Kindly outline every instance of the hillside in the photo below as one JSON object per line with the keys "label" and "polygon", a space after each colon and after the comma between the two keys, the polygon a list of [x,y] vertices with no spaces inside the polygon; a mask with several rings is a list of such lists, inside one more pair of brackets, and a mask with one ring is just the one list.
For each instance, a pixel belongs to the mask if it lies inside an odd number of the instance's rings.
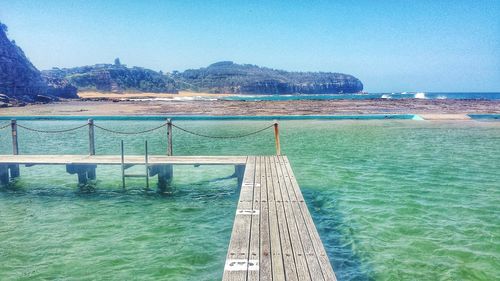
{"label": "hillside", "polygon": [[29,60],[21,49],[14,42],[9,40],[6,34],[8,28],[0,22],[0,106],[12,104],[21,104],[25,102],[48,102],[63,98],[77,98],[77,90],[88,90],[119,93],[128,92],[176,93],[180,90],[186,90],[196,92],[245,94],[318,94],[355,93],[363,90],[363,85],[359,79],[347,74],[324,72],[290,72],[247,64],[236,64],[230,61],[226,61],[215,63],[204,68],[194,69],[166,74],[141,67],[128,67],[116,59],[114,64],[100,64],[70,68],[55,68],[40,72]]}
{"label": "hillside", "polygon": [[57,78],[66,80],[80,90],[93,90],[107,92],[118,92],[131,91],[161,93],[177,93],[176,83],[170,78],[162,73],[139,67],[134,67],[130,68],[120,63],[119,59],[115,59],[115,64],[98,64],[91,66],[86,66],[70,68],[54,68],[50,70],[43,70],[41,75],[47,79],[53,79]]}
{"label": "hillside", "polygon": [[29,60],[24,53],[21,48],[16,45],[14,41],[10,41],[6,34],[7,28],[4,24],[0,23],[0,106],[5,106],[13,104],[22,104],[25,102],[48,102],[56,100],[60,97],[65,97],[76,98],[76,89],[70,85],[58,80],[54,80],[49,83],[42,77],[40,72]]}
{"label": "hillside", "polygon": [[355,93],[363,90],[363,85],[360,80],[350,75],[338,73],[322,72],[290,72],[268,68],[247,64],[236,64],[230,61],[221,62],[215,63],[205,68],[195,69],[190,69],[183,72],[175,72],[171,75],[183,88],[195,91],[217,93],[258,94],[323,94],[346,93]]}

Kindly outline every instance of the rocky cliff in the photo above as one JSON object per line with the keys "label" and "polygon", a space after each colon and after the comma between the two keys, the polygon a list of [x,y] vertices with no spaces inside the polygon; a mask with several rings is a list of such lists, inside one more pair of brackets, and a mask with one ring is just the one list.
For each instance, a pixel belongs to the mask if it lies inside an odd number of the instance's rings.
{"label": "rocky cliff", "polygon": [[46,93],[47,87],[39,72],[31,63],[27,58],[24,53],[14,42],[9,40],[6,35],[7,27],[0,23],[0,94],[3,94],[12,100],[31,101],[38,95]]}
{"label": "rocky cliff", "polygon": [[241,65],[228,61],[215,63],[205,68],[187,70],[183,72],[175,72],[171,75],[185,89],[204,92],[223,93],[254,94],[320,94],[353,93],[359,92],[363,90],[363,85],[360,80],[350,75],[340,73],[320,72],[290,72],[262,67],[247,64]]}
{"label": "rocky cliff", "polygon": [[6,34],[7,28],[4,24],[0,23],[0,94],[1,102],[0,106],[4,106],[10,104],[20,104],[26,102],[47,102],[55,100],[61,96],[76,98],[76,88],[71,88],[71,86],[61,88],[57,85],[62,81],[53,81],[49,84],[44,79],[39,71],[33,65],[26,56],[20,47],[17,46],[14,41],[10,41]]}

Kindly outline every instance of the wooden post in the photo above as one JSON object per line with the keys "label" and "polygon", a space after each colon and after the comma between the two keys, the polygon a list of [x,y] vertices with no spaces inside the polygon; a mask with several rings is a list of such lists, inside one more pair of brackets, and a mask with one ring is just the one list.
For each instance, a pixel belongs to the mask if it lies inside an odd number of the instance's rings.
{"label": "wooden post", "polygon": [[[18,155],[19,153],[18,138],[17,125],[17,121],[14,119],[12,119],[11,122],[12,135],[12,139],[13,155]],[[20,173],[19,165],[11,165],[9,166],[10,172],[10,176],[13,178],[19,177]]]}
{"label": "wooden post", "polygon": [[88,119],[89,133],[89,155],[95,155],[95,147],[94,130],[94,123],[93,119]]}
{"label": "wooden post", "polygon": [[[89,155],[95,155],[95,147],[94,128],[94,120],[92,119],[88,119],[89,133]],[[96,179],[96,168],[89,168],[88,173],[87,171],[88,177],[89,179],[94,180]]]}
{"label": "wooden post", "polygon": [[125,173],[124,156],[124,143],[122,139],[121,142],[121,165],[122,183],[122,189],[125,190]]}
{"label": "wooden post", "polygon": [[168,119],[167,120],[167,154],[168,156],[172,156],[173,155],[173,151],[172,134],[172,123],[170,118]]}
{"label": "wooden post", "polygon": [[146,185],[146,189],[149,190],[149,170],[148,153],[148,143],[146,139],[145,144],[145,169]]}
{"label": "wooden post", "polygon": [[277,120],[275,120],[274,123],[274,132],[275,136],[276,152],[277,155],[281,155],[280,143],[279,134],[279,126]]}
{"label": "wooden post", "polygon": [[18,145],[17,128],[17,121],[14,119],[12,119],[11,122],[12,136],[13,154],[14,155],[18,155],[19,153]]}

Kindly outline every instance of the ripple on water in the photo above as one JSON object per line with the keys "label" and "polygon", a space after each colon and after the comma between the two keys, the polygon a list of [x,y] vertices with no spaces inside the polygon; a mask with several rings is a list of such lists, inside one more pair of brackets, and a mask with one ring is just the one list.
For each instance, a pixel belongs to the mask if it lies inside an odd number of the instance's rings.
{"label": "ripple on water", "polygon": [[[281,122],[282,148],[289,158],[339,280],[495,280],[500,274],[500,173],[500,123],[459,122],[455,123],[403,121],[311,121]],[[213,280],[220,279],[234,216],[237,197],[234,179],[225,179],[234,171],[232,167],[176,167],[175,196],[170,197],[141,191],[142,181],[130,181],[129,192],[120,193],[119,167],[98,167],[99,188],[93,194],[77,193],[74,176],[67,175],[63,167],[22,167],[22,176],[14,191],[0,191],[0,280],[37,279],[140,280]],[[202,141],[177,132],[173,136],[177,155],[196,155],[273,154],[272,134],[262,134],[236,143],[219,140]],[[20,143],[24,153],[86,153],[85,135],[77,132],[57,139],[24,132]],[[183,122],[183,126],[209,133],[216,131],[231,134],[262,127],[267,122]],[[165,143],[164,132],[159,131],[146,137],[124,138],[128,153],[143,154],[143,140],[148,139],[152,153],[164,153]],[[100,131],[97,137],[98,154],[119,154],[118,138]],[[154,127],[158,122],[134,122],[100,121],[115,129],[131,130],[135,127]],[[55,129],[75,125],[56,121],[30,122],[32,127],[51,126]],[[8,136],[0,134],[0,153],[9,153]],[[41,145],[30,147],[27,140],[35,141]]]}

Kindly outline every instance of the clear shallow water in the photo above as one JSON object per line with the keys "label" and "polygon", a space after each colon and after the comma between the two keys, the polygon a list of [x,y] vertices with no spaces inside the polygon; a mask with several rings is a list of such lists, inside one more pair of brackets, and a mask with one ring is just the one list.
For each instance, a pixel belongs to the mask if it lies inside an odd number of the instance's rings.
{"label": "clear shallow water", "polygon": [[[308,121],[282,121],[281,128],[282,149],[289,157],[339,280],[493,280],[500,275],[500,124],[496,122],[439,123],[396,120],[376,121]],[[119,167],[98,167],[98,191],[92,195],[75,192],[76,177],[65,173],[64,167],[36,167],[22,168],[22,177],[14,190],[0,192],[0,280],[26,280],[36,278],[86,280],[101,279],[112,280],[133,279],[206,280],[220,279],[232,225],[237,197],[235,179],[225,178],[233,172],[232,167],[176,167],[174,183],[177,191],[173,198],[140,191],[144,184],[140,179],[130,183],[130,191],[125,194],[120,193]],[[179,155],[201,155],[273,154],[272,131],[235,142],[192,138],[174,129],[174,152]],[[58,137],[19,131],[21,153],[87,153],[85,129]],[[259,128],[270,121],[178,121],[179,125],[209,134],[234,134]],[[120,137],[96,129],[97,154],[118,154]],[[99,121],[100,125],[123,130],[143,129],[159,125],[160,121]],[[67,128],[83,121],[18,121],[31,127],[50,128]],[[153,153],[165,153],[165,131],[161,130],[147,135]],[[144,137],[125,137],[127,153],[142,154]],[[10,153],[9,136],[3,130],[0,135],[0,153]]]}

